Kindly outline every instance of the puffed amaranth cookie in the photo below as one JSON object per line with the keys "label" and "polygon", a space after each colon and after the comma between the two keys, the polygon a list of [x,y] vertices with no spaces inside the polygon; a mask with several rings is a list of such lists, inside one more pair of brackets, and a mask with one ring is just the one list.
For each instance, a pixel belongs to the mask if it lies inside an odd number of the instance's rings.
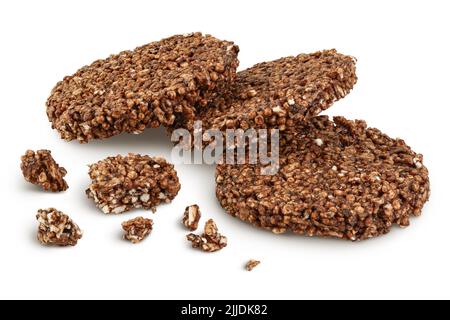
{"label": "puffed amaranth cookie", "polygon": [[99,60],[88,66],[83,67],[71,76],[66,77],[56,85],[47,101],[47,114],[53,128],[58,130],[62,138],[69,141],[76,139],[81,142],[87,142],[92,139],[103,139],[125,132],[139,134],[149,127],[169,126],[176,122],[188,126],[194,119],[195,109],[205,106],[213,93],[225,86],[235,78],[235,72],[238,65],[237,55],[239,50],[232,42],[219,40],[209,35],[195,33],[187,35],[178,35],[142,46],[130,51],[125,51],[103,60]]}
{"label": "puffed amaranth cookie", "polygon": [[216,194],[223,208],[230,214],[257,226],[272,230],[275,233],[283,233],[289,230],[295,233],[316,236],[333,237],[354,240],[363,240],[388,233],[393,225],[408,226],[411,216],[419,216],[429,196],[430,190],[428,171],[423,164],[423,156],[416,153],[400,139],[393,139],[374,128],[367,128],[365,121],[351,121],[341,117],[335,117],[333,122],[324,116],[319,116],[289,132],[283,134],[280,143],[280,164],[278,173],[274,175],[261,175],[261,165],[218,165],[216,173]]}
{"label": "puffed amaranth cookie", "polygon": [[52,156],[50,150],[38,150],[35,152],[32,150],[27,150],[25,154],[21,158],[21,170],[26,181],[36,185],[47,191],[56,192],[64,191],[68,189],[68,185],[64,178],[66,176],[67,172],[65,168],[58,165]]}
{"label": "puffed amaranth cookie", "polygon": [[[336,101],[346,96],[357,82],[355,58],[341,54],[333,49],[316,52],[311,54],[303,54],[282,58],[274,61],[261,63],[238,73],[236,79],[227,91],[226,89],[211,102],[209,107],[198,111],[196,119],[202,121],[202,129],[206,130],[211,128],[223,130],[227,129],[270,128],[276,128],[282,131],[315,116],[328,108]],[[183,128],[183,124],[176,124],[170,128],[170,132],[178,128]]]}
{"label": "puffed amaranth cookie", "polygon": [[149,156],[130,153],[128,156],[120,156],[110,157],[89,166],[90,168],[89,173],[92,183],[86,191],[87,196],[94,200],[95,204],[99,208],[106,214],[120,214],[136,208],[140,208],[154,210],[156,206],[162,203],[168,203],[175,198],[180,189],[180,185],[178,177],[173,165],[167,162],[165,159],[157,157],[153,158]]}

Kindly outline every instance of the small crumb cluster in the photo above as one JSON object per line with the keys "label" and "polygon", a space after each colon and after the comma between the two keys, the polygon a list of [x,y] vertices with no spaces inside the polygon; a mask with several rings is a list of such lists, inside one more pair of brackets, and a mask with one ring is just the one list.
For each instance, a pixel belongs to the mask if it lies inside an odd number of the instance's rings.
{"label": "small crumb cluster", "polygon": [[251,271],[257,266],[261,263],[261,262],[257,260],[252,259],[250,260],[246,263],[245,268],[247,271]]}
{"label": "small crumb cluster", "polygon": [[197,204],[186,207],[183,218],[182,222],[183,224],[188,230],[193,231],[197,230],[199,222],[201,217],[201,213],[198,205],[195,205]]}
{"label": "small crumb cluster", "polygon": [[77,224],[67,215],[62,212],[57,210],[54,208],[45,209],[39,209],[36,218],[39,223],[37,238],[41,244],[59,246],[75,246],[80,238],[81,239],[83,234]]}
{"label": "small crumb cluster", "polygon": [[122,223],[122,227],[124,231],[123,239],[131,241],[133,244],[137,244],[146,238],[151,233],[153,226],[153,222],[151,219],[147,219],[142,217],[138,217]]}
{"label": "small crumb cluster", "polygon": [[35,152],[31,150],[27,150],[25,154],[21,158],[21,170],[26,181],[39,186],[46,191],[57,192],[68,190],[68,185],[64,179],[64,177],[67,173],[66,169],[59,166],[53,158],[50,150],[39,150]]}
{"label": "small crumb cluster", "polygon": [[169,163],[163,158],[154,158],[131,153],[127,156],[121,156],[109,157],[90,166],[89,174],[93,182],[86,191],[87,196],[93,200],[99,209],[106,214],[120,214],[135,209],[142,208],[148,210],[154,210],[156,206],[162,203],[168,203],[175,198],[180,189],[180,185],[178,177],[173,165]]}
{"label": "small crumb cluster", "polygon": [[187,235],[187,240],[192,242],[192,248],[198,248],[205,252],[214,252],[222,249],[227,246],[227,238],[218,232],[218,228],[215,222],[210,218],[206,223],[204,228],[204,232],[202,235],[198,235],[191,233]]}

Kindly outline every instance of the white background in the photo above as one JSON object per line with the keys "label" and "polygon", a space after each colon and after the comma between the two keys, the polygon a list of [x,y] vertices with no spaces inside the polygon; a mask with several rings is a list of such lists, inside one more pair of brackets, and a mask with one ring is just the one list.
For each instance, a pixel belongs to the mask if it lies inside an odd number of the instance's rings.
{"label": "white background", "polygon": [[[0,23],[1,157],[0,298],[251,298],[297,299],[306,298],[450,298],[449,213],[449,103],[450,49],[448,36],[450,30],[448,1],[243,1],[41,1],[0,1]],[[279,236],[256,229],[225,214],[214,198],[214,168],[206,166],[176,166],[183,186],[173,204],[159,207],[156,214],[139,211],[120,216],[104,216],[83,193],[89,182],[86,165],[111,155],[135,152],[169,157],[171,145],[163,130],[149,130],[141,136],[125,135],[84,145],[63,142],[51,128],[45,113],[45,101],[56,82],[94,60],[168,36],[199,30],[235,42],[240,46],[240,70],[261,61],[329,48],[357,57],[358,84],[348,97],[335,104],[328,114],[363,119],[394,137],[401,137],[417,151],[424,154],[432,182],[432,196],[421,217],[413,220],[410,227],[404,230],[396,228],[386,236],[360,243],[285,235]],[[55,158],[68,170],[69,191],[59,194],[46,193],[24,182],[19,168],[20,156],[28,149],[50,148]],[[36,241],[36,209],[54,206],[70,215],[85,230],[85,236],[75,248],[45,248]],[[207,254],[190,249],[179,221],[185,206],[198,202],[205,218],[215,218],[220,229],[229,239],[229,246],[218,253]],[[155,223],[152,235],[138,246],[121,240],[121,222],[139,215],[153,218]],[[261,259],[262,264],[251,273],[244,271],[243,266],[249,258]]]}

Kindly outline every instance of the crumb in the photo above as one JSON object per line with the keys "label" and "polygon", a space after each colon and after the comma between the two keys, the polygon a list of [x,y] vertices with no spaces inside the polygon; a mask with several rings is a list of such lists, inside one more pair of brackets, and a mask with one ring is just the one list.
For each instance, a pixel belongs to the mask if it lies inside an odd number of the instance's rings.
{"label": "crumb", "polygon": [[257,266],[261,263],[260,261],[251,259],[252,260],[250,260],[246,263],[245,268],[247,271],[251,271]]}
{"label": "crumb", "polygon": [[125,232],[122,239],[131,241],[133,244],[137,244],[146,238],[151,233],[153,226],[153,222],[151,219],[147,219],[142,217],[138,217],[122,223],[122,227]]}
{"label": "crumb", "polygon": [[53,158],[50,150],[39,150],[35,152],[31,150],[27,150],[25,154],[21,158],[21,170],[26,181],[39,186],[46,191],[58,192],[67,190],[68,186],[64,178],[67,173],[66,169],[58,165]]}
{"label": "crumb", "polygon": [[187,207],[186,207],[182,221],[183,225],[191,231],[193,231],[197,230],[199,221],[201,217],[201,213],[198,205],[192,205]]}
{"label": "crumb", "polygon": [[70,217],[54,208],[50,208],[45,210],[43,209],[38,210],[36,217],[39,223],[37,237],[40,243],[45,245],[66,246],[75,246],[80,238],[81,239],[83,234],[77,224],[72,221]]}
{"label": "crumb", "polygon": [[214,252],[222,249],[227,246],[227,238],[219,233],[217,226],[214,221],[211,219],[206,222],[203,235],[196,235],[192,233],[187,236],[187,240],[192,242],[192,248],[198,248],[205,252]]}

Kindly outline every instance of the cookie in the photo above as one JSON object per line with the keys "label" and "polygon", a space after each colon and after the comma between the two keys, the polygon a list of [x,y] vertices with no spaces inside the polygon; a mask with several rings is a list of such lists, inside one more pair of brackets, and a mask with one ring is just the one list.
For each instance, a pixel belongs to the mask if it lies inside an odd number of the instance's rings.
{"label": "cookie", "polygon": [[209,35],[194,33],[184,36],[178,35],[139,47],[132,51],[125,51],[103,60],[99,60],[82,68],[71,76],[66,77],[56,85],[47,101],[47,114],[53,128],[59,131],[62,138],[69,141],[76,139],[81,142],[87,142],[92,139],[103,139],[125,132],[139,134],[149,127],[169,126],[176,122],[189,126],[189,122],[194,120],[195,109],[206,105],[212,94],[234,79],[238,63],[237,56],[239,49],[231,42],[219,40]]}
{"label": "cookie", "polygon": [[318,116],[290,131],[283,133],[280,140],[279,159],[279,171],[274,175],[261,175],[262,165],[235,165],[219,164],[216,170],[216,195],[223,208],[230,214],[259,227],[269,229],[276,233],[289,231],[310,236],[332,237],[354,240],[363,240],[388,233],[393,225],[408,226],[411,216],[419,216],[429,196],[430,190],[428,171],[423,164],[423,156],[416,153],[401,139],[393,139],[374,128],[367,128],[365,121],[351,121],[341,117],[335,117],[333,122],[325,116]]}
{"label": "cookie", "polygon": [[[238,73],[236,79],[228,90],[219,95],[211,102],[209,107],[198,110],[196,119],[202,121],[202,127],[204,131],[211,128],[223,130],[227,129],[270,128],[276,128],[282,131],[318,114],[329,107],[336,101],[346,96],[357,82],[355,61],[353,57],[341,54],[334,50],[325,50],[318,52],[282,58],[274,61],[261,63]],[[169,133],[179,128],[192,129],[184,127],[184,123],[176,123],[170,128]]]}
{"label": "cookie", "polygon": [[135,209],[141,208],[154,210],[156,206],[162,203],[168,203],[175,198],[180,189],[180,185],[178,177],[173,165],[169,163],[163,158],[154,158],[131,153],[127,156],[121,156],[109,157],[90,166],[89,173],[92,183],[86,191],[87,197],[93,199],[97,207],[101,209],[105,214],[120,214]]}

